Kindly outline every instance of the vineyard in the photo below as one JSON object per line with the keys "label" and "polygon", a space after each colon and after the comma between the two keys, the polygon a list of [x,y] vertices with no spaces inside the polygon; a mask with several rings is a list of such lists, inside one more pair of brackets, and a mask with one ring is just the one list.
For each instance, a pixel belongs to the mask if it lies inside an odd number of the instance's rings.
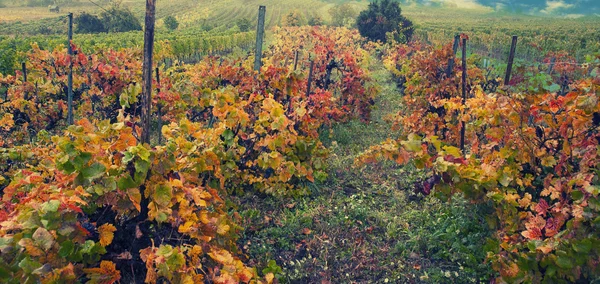
{"label": "vineyard", "polygon": [[[320,1],[268,1],[263,31],[258,1],[201,1],[181,0],[171,4],[158,0],[156,18],[175,15],[182,25],[178,30],[166,31],[159,19],[152,57],[144,57],[147,37],[142,31],[75,35],[69,43],[62,31],[69,17],[43,14],[29,22],[9,22],[0,27],[0,31],[51,23],[56,34],[0,33],[0,259],[0,283],[594,283],[600,280],[600,100],[600,44],[598,19],[557,19],[476,11],[468,15],[451,9],[410,7],[403,12],[417,25],[411,42],[371,42],[353,27],[313,26],[283,26],[283,19],[290,11],[302,11],[302,16],[323,15],[336,3]],[[235,23],[238,19],[259,19],[258,26],[242,33]],[[122,1],[137,16],[146,13],[141,1]],[[72,4],[77,9],[97,7],[81,2]],[[366,2],[350,2],[356,9],[366,9]]]}

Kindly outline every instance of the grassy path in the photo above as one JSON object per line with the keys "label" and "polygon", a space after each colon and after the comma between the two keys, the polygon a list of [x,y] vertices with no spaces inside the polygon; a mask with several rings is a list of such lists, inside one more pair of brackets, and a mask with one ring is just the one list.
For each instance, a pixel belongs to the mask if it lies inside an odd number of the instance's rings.
{"label": "grassy path", "polygon": [[322,139],[332,151],[330,162],[330,176],[327,182],[315,187],[312,195],[292,200],[284,200],[266,197],[247,196],[237,201],[245,230],[239,242],[243,252],[251,259],[250,264],[263,269],[273,259],[282,269],[278,274],[282,283],[357,283],[476,282],[478,276],[486,279],[489,267],[483,264],[482,247],[487,229],[477,214],[463,201],[442,202],[432,197],[424,198],[413,193],[414,184],[424,178],[424,174],[408,166],[380,165],[363,169],[351,168],[355,157],[370,146],[382,141],[391,136],[390,124],[385,121],[385,116],[397,112],[400,104],[400,94],[387,71],[383,69],[381,62],[374,61],[371,74],[381,88],[373,114],[373,121],[367,125],[360,122],[353,122],[334,127],[332,134]]}

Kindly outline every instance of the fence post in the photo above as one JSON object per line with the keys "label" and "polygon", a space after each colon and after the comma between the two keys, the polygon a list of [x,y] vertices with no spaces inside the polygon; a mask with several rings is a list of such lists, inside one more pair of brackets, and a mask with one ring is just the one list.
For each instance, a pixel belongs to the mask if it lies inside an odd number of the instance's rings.
{"label": "fence post", "polygon": [[69,65],[68,84],[68,115],[67,119],[70,126],[74,123],[73,114],[73,56],[73,51],[71,43],[72,43],[73,29],[73,14],[69,12],[68,17],[68,44]]}
{"label": "fence post", "polygon": [[156,0],[146,0],[145,30],[144,35],[143,75],[142,96],[142,115],[141,119],[142,129],[142,143],[150,143],[150,121],[152,86],[152,77],[154,37],[155,21],[155,10]]}
{"label": "fence post", "polygon": [[297,69],[298,62],[299,58],[299,50],[296,50],[295,53],[294,59],[294,63],[293,70],[296,71]]}
{"label": "fence post", "polygon": [[256,40],[255,61],[254,66],[254,70],[258,72],[260,72],[261,67],[262,63],[262,48],[264,36],[264,27],[265,21],[266,7],[264,6],[260,6],[259,9],[258,20]]}
{"label": "fence post", "polygon": [[548,74],[551,75],[552,75],[556,60],[556,57],[552,57],[551,60],[550,65],[548,70]]}
{"label": "fence post", "polygon": [[508,62],[508,64],[505,77],[504,85],[508,85],[510,80],[511,76],[512,69],[515,55],[518,36],[514,36],[512,37],[512,41]]}
{"label": "fence post", "polygon": [[[467,39],[463,37],[462,42],[462,64],[463,68],[462,79],[462,94],[463,98],[462,102],[463,106],[466,104],[467,94],[466,96],[467,78],[467,70],[466,49]],[[466,127],[465,122],[463,122],[461,117],[461,133],[460,148],[463,154],[465,154],[465,133]],[[462,113],[464,114],[464,109]]]}
{"label": "fence post", "polygon": [[453,46],[453,55],[449,60],[448,64],[448,68],[446,71],[447,78],[448,77],[450,77],[452,72],[454,68],[455,59],[454,58],[457,52],[459,44],[460,37],[459,35],[455,35]]}
{"label": "fence post", "polygon": [[311,60],[310,65],[308,81],[307,86],[307,91],[306,96],[309,97],[311,92],[311,88],[313,79],[314,63],[314,60]]}
{"label": "fence post", "polygon": [[22,68],[23,78],[23,82],[27,82],[28,81],[27,74],[26,63],[24,62],[22,62]]}
{"label": "fence post", "polygon": [[[158,119],[158,145],[162,144],[162,104],[159,100],[158,105],[158,115],[157,113]],[[160,94],[161,90],[161,85],[159,69],[158,66],[155,71],[156,72],[157,88],[157,94]],[[159,99],[160,101],[160,96]]]}

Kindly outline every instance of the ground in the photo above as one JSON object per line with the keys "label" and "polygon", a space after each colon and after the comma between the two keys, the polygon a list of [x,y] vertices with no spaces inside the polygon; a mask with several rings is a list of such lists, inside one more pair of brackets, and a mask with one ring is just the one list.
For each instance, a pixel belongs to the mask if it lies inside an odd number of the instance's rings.
{"label": "ground", "polygon": [[[401,167],[390,164],[375,165],[364,168],[353,167],[355,157],[369,146],[400,133],[390,132],[390,125],[384,118],[400,110],[401,94],[387,71],[381,69],[382,64],[374,60],[372,73],[381,88],[371,123],[352,122],[323,131],[323,139],[331,148],[329,181],[312,187],[311,195],[296,199],[282,199],[251,195],[238,197],[235,202],[244,221],[242,225],[245,229],[238,243],[250,264],[260,268],[268,267],[263,272],[277,272],[282,283],[413,283],[422,282],[471,283],[490,280],[492,273],[491,268],[485,262],[484,245],[490,231],[483,217],[487,206],[469,204],[461,198],[445,201],[416,192],[419,182],[426,178],[427,174],[411,166]],[[273,260],[281,269],[274,266]]]}

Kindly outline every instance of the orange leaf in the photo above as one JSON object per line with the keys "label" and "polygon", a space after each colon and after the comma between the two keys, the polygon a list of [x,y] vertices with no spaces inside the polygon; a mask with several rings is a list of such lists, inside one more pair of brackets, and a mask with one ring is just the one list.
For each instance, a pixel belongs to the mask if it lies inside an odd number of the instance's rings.
{"label": "orange leaf", "polygon": [[120,272],[116,269],[116,265],[110,261],[102,261],[99,268],[83,269],[89,279],[88,283],[95,284],[111,284],[119,281],[121,277]]}
{"label": "orange leaf", "polygon": [[105,247],[111,244],[113,240],[114,236],[114,232],[117,230],[114,225],[110,224],[104,224],[98,228],[98,230],[100,237],[100,244]]}

